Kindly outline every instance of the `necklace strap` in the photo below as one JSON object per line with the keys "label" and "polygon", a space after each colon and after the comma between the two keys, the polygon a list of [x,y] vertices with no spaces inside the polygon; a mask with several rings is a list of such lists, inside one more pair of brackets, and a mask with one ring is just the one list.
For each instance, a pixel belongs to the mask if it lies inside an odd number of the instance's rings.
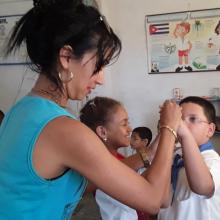
{"label": "necklace strap", "polygon": [[61,99],[61,95],[57,94],[55,94],[46,90],[42,89],[34,89],[34,88],[30,91],[33,93],[38,95],[42,95],[47,97],[53,101],[57,104],[61,106],[62,107],[60,103]]}

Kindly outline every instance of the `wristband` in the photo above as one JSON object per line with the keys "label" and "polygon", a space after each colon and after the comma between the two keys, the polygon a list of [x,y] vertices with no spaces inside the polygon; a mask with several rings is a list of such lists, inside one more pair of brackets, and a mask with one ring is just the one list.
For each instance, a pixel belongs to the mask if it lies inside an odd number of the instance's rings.
{"label": "wristband", "polygon": [[177,134],[176,131],[167,125],[163,125],[159,127],[161,128],[159,129],[165,128],[169,130],[174,136],[176,141],[178,140]]}

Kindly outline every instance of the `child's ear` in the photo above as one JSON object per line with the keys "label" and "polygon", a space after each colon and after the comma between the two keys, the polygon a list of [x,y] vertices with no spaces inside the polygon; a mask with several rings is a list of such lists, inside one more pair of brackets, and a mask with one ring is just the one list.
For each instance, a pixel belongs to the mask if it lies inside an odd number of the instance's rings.
{"label": "child's ear", "polygon": [[103,126],[97,126],[96,128],[96,132],[99,137],[103,140],[106,140],[107,138],[107,131],[105,127]]}
{"label": "child's ear", "polygon": [[210,123],[209,126],[208,133],[208,137],[211,138],[214,134],[216,129],[216,125],[214,123]]}

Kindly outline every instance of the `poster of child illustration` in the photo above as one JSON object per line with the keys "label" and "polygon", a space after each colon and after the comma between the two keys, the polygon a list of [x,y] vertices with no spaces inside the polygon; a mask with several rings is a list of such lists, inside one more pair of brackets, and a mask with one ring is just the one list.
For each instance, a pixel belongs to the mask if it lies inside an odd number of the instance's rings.
{"label": "poster of child illustration", "polygon": [[152,15],[146,16],[147,55],[148,67],[149,73],[155,74],[170,73],[175,73],[209,71],[213,71],[220,70],[220,21],[219,19],[220,9],[219,9],[172,13],[157,15]]}
{"label": "poster of child illustration", "polygon": [[190,23],[186,22],[182,22],[177,24],[173,34],[176,39],[177,42],[176,43],[178,55],[179,65],[175,70],[175,72],[179,72],[184,69],[188,71],[192,71],[192,67],[189,64],[189,54],[192,48],[192,44],[190,40],[187,37],[187,35],[190,31]]}

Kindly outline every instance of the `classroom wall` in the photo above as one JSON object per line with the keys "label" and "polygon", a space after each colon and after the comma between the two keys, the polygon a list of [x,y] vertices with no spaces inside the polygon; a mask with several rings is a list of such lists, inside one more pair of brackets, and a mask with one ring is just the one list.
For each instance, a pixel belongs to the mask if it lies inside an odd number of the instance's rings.
{"label": "classroom wall", "polygon": [[111,95],[124,103],[128,110],[132,126],[146,125],[152,128],[155,133],[156,129],[156,126],[159,114],[158,113],[158,107],[164,100],[172,97],[172,89],[177,87],[182,89],[184,96],[193,95],[209,95],[212,87],[220,87],[220,72],[192,73],[164,74],[153,75],[148,73],[147,64],[146,36],[145,35],[144,21],[145,15],[192,10],[215,8],[220,7],[220,3],[219,0],[200,1],[198,0],[179,1],[173,0],[140,0],[136,1],[130,0],[116,0],[106,1],[102,0],[102,8],[106,15],[110,23],[122,39],[123,49],[118,62],[111,67],[112,86]]}
{"label": "classroom wall", "polygon": [[[28,92],[33,84],[35,79],[36,79],[36,74],[32,73],[26,66],[20,65],[4,66],[0,65],[0,107],[4,112],[7,111],[10,106],[19,98]],[[31,6],[32,8],[32,1],[28,0],[0,0],[0,16],[24,14]],[[1,51],[0,55],[3,52]]]}
{"label": "classroom wall", "polygon": [[[121,55],[117,62],[113,65],[107,68],[105,72],[106,82],[104,86],[96,90],[91,96],[99,95],[110,96],[119,100],[125,105],[128,111],[132,127],[143,125],[148,125],[155,133],[158,116],[158,107],[164,100],[172,97],[172,89],[177,87],[181,88],[184,96],[191,95],[209,95],[211,88],[216,87],[220,87],[220,72],[192,73],[164,74],[152,75],[148,75],[147,62],[146,40],[144,23],[145,15],[190,10],[216,8],[220,6],[219,0],[200,1],[198,0],[179,1],[173,0],[114,0],[108,1],[104,0],[100,0],[101,10],[106,16],[110,24],[122,40],[123,48]],[[0,108],[5,111],[20,97],[29,91],[37,76],[24,66],[17,66],[0,66]],[[29,9],[32,5],[32,1],[10,0],[2,0],[0,3],[0,15],[16,14],[23,13]]]}

